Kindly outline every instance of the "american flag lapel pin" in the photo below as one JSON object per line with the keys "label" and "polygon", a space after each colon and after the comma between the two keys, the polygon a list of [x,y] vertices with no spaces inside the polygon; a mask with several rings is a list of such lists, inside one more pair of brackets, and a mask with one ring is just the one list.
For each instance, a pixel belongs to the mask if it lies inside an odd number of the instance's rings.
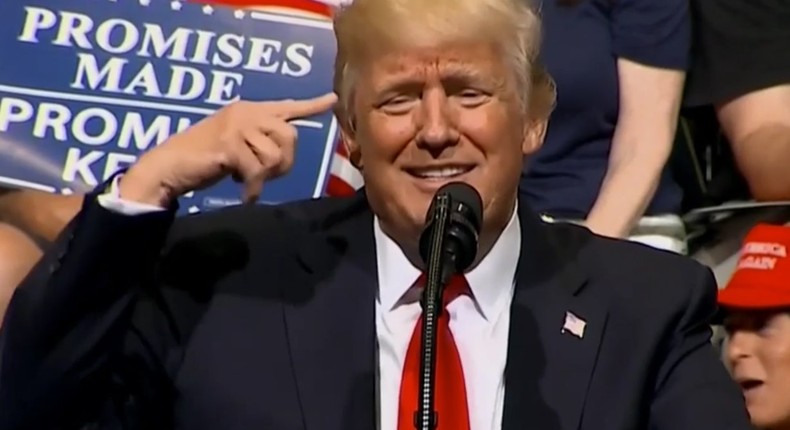
{"label": "american flag lapel pin", "polygon": [[566,311],[564,323],[561,331],[563,334],[567,332],[581,339],[583,338],[586,325],[586,321],[580,318],[573,313],[568,311]]}

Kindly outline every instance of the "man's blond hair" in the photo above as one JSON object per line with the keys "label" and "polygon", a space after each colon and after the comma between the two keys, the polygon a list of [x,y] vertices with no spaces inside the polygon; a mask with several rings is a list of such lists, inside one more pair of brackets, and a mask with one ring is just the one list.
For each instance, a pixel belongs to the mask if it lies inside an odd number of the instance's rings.
{"label": "man's blond hair", "polygon": [[373,54],[384,53],[394,48],[429,46],[438,46],[444,43],[471,42],[493,42],[509,60],[519,93],[519,98],[530,117],[541,120],[547,118],[553,108],[555,97],[553,81],[538,63],[541,29],[540,20],[528,0],[354,0],[353,4],[342,9],[335,16],[334,27],[337,43],[334,88],[339,97],[336,113],[342,124],[350,121],[352,96],[359,65]]}

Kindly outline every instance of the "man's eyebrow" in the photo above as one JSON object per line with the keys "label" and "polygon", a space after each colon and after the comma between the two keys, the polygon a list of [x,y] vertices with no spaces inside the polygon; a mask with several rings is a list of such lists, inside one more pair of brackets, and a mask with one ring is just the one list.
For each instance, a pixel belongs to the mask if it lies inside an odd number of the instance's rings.
{"label": "man's eyebrow", "polygon": [[489,70],[482,69],[474,66],[462,63],[448,65],[444,71],[443,69],[441,79],[445,81],[460,83],[466,83],[486,86],[492,88],[500,88],[506,86],[506,77],[493,73]]}
{"label": "man's eyebrow", "polygon": [[479,68],[469,65],[461,63],[454,64],[445,65],[440,72],[441,79],[446,80],[454,80],[475,81],[490,80],[490,76],[482,72]]}
{"label": "man's eyebrow", "polygon": [[[472,84],[483,85],[495,88],[501,87],[505,85],[505,78],[485,71],[473,66],[462,63],[450,63],[452,64],[443,65],[440,71],[440,78],[442,81],[454,84]],[[419,87],[424,84],[424,77],[423,72],[404,67],[392,70],[387,78],[378,84],[375,90],[378,93],[382,93]]]}

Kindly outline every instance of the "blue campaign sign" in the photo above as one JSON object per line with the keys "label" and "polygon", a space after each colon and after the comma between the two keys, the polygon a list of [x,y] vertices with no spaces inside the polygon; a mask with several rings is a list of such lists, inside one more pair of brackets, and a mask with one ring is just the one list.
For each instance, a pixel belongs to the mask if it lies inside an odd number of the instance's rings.
{"label": "blue campaign sign", "polygon": [[[33,188],[60,193],[89,191],[118,169],[133,163],[140,154],[234,100],[265,100],[314,97],[331,91],[335,44],[330,21],[252,10],[235,10],[223,7],[166,0],[2,0],[0,8],[0,184]],[[334,116],[329,112],[297,121],[299,141],[293,170],[286,176],[266,184],[261,200],[276,203],[322,195],[331,160],[338,127]],[[210,188],[183,196],[181,204],[184,211],[195,212],[239,203],[241,189],[229,179]]]}

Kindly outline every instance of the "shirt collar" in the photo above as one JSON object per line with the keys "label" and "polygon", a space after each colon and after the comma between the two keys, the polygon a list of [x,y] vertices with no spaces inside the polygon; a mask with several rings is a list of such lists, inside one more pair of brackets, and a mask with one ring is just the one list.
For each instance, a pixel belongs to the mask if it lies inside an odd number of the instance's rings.
{"label": "shirt collar", "polygon": [[[490,251],[476,267],[465,274],[475,301],[484,318],[489,318],[495,314],[511,293],[520,252],[521,238],[520,224],[515,207],[510,220]],[[379,287],[379,300],[383,308],[388,311],[394,308],[398,302],[420,276],[421,271],[412,265],[396,242],[384,233],[380,225],[378,217],[374,217],[374,229]]]}

